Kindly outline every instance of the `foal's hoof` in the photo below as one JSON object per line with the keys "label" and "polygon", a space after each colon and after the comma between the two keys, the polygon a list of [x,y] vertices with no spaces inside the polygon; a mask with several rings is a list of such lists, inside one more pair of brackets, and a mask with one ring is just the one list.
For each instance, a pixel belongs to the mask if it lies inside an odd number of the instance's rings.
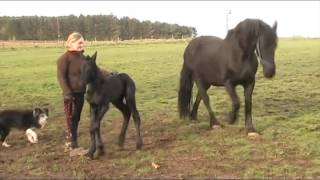
{"label": "foal's hoof", "polygon": [[118,143],[119,149],[124,149],[124,142],[119,141]]}
{"label": "foal's hoof", "polygon": [[89,153],[89,152],[84,155],[85,156],[92,160],[94,159],[94,157],[93,153]]}
{"label": "foal's hoof", "polygon": [[258,138],[260,135],[256,132],[249,132],[248,135],[249,138]]}
{"label": "foal's hoof", "polygon": [[101,156],[105,155],[105,151],[103,150],[98,150],[97,152],[97,156]]}

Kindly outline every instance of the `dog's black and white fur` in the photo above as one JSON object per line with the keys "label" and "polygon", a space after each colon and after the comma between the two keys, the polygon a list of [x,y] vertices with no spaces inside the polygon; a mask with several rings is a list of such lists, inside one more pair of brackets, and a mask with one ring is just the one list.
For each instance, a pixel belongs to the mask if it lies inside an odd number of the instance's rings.
{"label": "dog's black and white fur", "polygon": [[40,128],[44,127],[47,122],[48,116],[48,109],[46,108],[42,109],[38,108],[36,108],[32,110],[6,110],[0,111],[0,140],[3,146],[7,147],[11,146],[5,141],[11,129],[13,128],[21,130],[24,130],[28,139],[31,143],[36,143],[38,142],[37,135],[32,129],[36,128]]}

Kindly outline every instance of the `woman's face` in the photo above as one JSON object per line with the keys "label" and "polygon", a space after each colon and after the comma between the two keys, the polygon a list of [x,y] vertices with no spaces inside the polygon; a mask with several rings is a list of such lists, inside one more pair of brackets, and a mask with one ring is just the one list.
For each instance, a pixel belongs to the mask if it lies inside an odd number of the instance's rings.
{"label": "woman's face", "polygon": [[80,39],[70,44],[69,51],[82,51],[84,48],[84,40],[85,39],[81,38]]}

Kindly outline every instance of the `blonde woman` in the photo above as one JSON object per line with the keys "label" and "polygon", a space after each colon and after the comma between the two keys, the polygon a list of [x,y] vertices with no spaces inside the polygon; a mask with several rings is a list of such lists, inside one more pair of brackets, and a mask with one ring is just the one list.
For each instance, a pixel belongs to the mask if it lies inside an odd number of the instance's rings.
{"label": "blonde woman", "polygon": [[66,145],[68,149],[73,149],[78,147],[77,135],[77,131],[84,102],[85,85],[82,81],[80,77],[80,70],[81,66],[85,59],[83,54],[84,50],[84,39],[82,35],[77,32],[72,32],[68,37],[66,44],[66,51],[57,61],[57,78],[63,93],[64,105],[64,109],[66,117],[66,134],[67,132],[66,141],[67,139]]}

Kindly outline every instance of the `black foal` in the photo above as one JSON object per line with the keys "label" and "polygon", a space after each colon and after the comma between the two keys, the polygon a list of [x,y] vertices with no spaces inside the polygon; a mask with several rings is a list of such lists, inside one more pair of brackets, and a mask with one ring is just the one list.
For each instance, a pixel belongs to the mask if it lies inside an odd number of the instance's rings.
{"label": "black foal", "polygon": [[88,56],[87,55],[85,63],[81,66],[81,75],[83,80],[87,85],[86,99],[90,106],[91,125],[90,130],[91,142],[89,150],[87,156],[92,159],[94,154],[97,148],[97,156],[104,154],[104,149],[100,133],[100,122],[105,114],[109,108],[109,104],[110,102],[118,109],[122,112],[124,119],[123,124],[119,138],[119,146],[123,147],[125,139],[125,135],[127,130],[128,124],[131,114],[132,114],[134,121],[136,129],[136,148],[140,150],[143,144],[142,139],[140,133],[140,116],[138,110],[137,112],[135,97],[135,86],[134,82],[127,74],[123,73],[108,76],[104,76],[96,64],[96,59],[97,51],[92,57]]}

